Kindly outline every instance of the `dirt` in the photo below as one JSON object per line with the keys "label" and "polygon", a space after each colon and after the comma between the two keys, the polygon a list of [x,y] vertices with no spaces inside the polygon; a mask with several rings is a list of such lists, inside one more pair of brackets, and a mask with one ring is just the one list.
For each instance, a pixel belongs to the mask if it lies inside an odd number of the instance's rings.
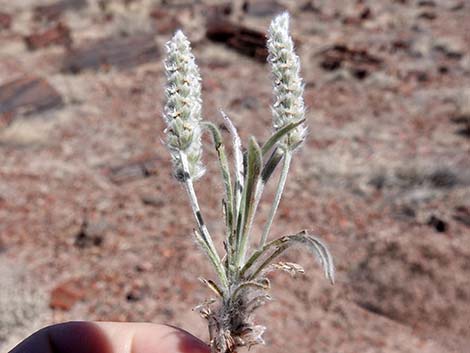
{"label": "dirt", "polygon": [[[467,352],[470,345],[470,37],[470,3],[464,0],[328,1],[253,1],[238,12],[216,1],[87,0],[25,1],[0,1],[0,277],[0,350],[5,351],[40,326],[67,320],[115,320],[164,322],[180,326],[205,340],[208,336],[204,321],[191,309],[210,295],[197,279],[215,277],[191,236],[194,223],[184,191],[172,177],[169,156],[162,143],[164,124],[161,117],[165,80],[162,61],[164,45],[174,29],[181,27],[190,37],[203,78],[204,117],[220,125],[220,108],[234,120],[244,141],[253,134],[262,142],[269,136],[271,93],[269,67],[261,62],[260,39],[274,13],[287,9],[292,14],[292,31],[302,63],[309,128],[308,140],[295,157],[272,236],[289,234],[305,228],[324,239],[332,251],[337,267],[337,283],[331,287],[309,255],[296,250],[285,257],[303,264],[307,274],[295,280],[284,274],[272,275],[274,301],[261,310],[256,322],[267,324],[266,347],[253,347],[252,352]],[[196,185],[207,224],[222,251],[221,190],[215,152],[209,147],[203,157],[209,171]],[[260,234],[274,193],[273,184],[268,187],[253,230]],[[205,33],[217,19],[231,34],[213,41]],[[65,38],[57,28],[66,28]]]}

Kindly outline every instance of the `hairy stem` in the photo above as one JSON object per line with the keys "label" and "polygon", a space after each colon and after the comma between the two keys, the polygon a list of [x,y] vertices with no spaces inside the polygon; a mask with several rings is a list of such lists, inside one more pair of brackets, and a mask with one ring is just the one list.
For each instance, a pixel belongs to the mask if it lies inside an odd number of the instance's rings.
{"label": "hairy stem", "polygon": [[278,208],[285,185],[291,162],[292,157],[292,153],[289,149],[285,153],[284,158],[283,165],[279,179],[277,188],[274,200],[269,213],[268,219],[265,225],[259,245],[259,250],[263,247],[266,242],[269,233],[276,213]]}
{"label": "hairy stem", "polygon": [[226,274],[209,232],[204,222],[192,181],[189,176],[188,167],[188,162],[186,154],[180,151],[180,156],[184,173],[185,173],[184,182],[185,189],[189,197],[192,210],[197,223],[200,234],[205,246],[204,247],[209,258],[213,264],[222,284],[226,288],[228,288],[228,283]]}

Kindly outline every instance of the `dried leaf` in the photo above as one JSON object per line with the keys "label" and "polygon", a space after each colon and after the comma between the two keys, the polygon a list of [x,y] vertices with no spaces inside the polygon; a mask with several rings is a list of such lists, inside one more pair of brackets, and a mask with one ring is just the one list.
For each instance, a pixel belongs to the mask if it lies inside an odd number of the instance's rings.
{"label": "dried leaf", "polygon": [[317,238],[309,235],[306,230],[297,234],[286,236],[277,239],[265,245],[262,249],[255,252],[246,263],[240,274],[249,280],[251,280],[255,278],[280,255],[286,250],[295,245],[304,245],[315,255],[323,267],[326,277],[334,284],[334,266],[331,254],[325,244]]}

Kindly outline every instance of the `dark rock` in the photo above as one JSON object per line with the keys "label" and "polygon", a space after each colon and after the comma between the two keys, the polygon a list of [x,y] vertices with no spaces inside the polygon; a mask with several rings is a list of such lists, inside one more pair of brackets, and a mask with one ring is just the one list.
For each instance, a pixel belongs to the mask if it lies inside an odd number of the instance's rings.
{"label": "dark rock", "polygon": [[429,226],[433,227],[436,231],[441,233],[446,232],[448,228],[448,224],[446,222],[434,215],[431,215],[428,220],[427,223]]}
{"label": "dark rock", "polygon": [[417,5],[423,7],[435,7],[436,5],[435,1],[431,0],[422,0],[418,1]]}
{"label": "dark rock", "polygon": [[460,127],[455,133],[463,137],[470,138],[470,115],[458,115],[460,116],[453,117],[451,120],[454,124],[461,125],[461,129]]}
{"label": "dark rock", "polygon": [[467,226],[468,227],[470,227],[470,208],[463,206],[459,206],[455,208],[455,212],[453,216],[453,219]]}
{"label": "dark rock", "polygon": [[143,203],[143,204],[160,208],[164,206],[165,202],[163,198],[156,197],[147,195],[144,196],[143,195],[141,199]]}
{"label": "dark rock", "polygon": [[321,57],[320,62],[320,67],[327,71],[333,71],[342,68],[348,69],[355,78],[361,80],[367,77],[371,71],[377,70],[382,65],[382,59],[369,53],[366,49],[358,49],[339,44],[340,45],[335,45],[317,54]]}
{"label": "dark rock", "polygon": [[160,52],[154,40],[153,34],[138,34],[125,37],[117,37],[107,38],[85,45],[80,48],[71,50],[69,54],[64,60],[62,67],[63,72],[78,73],[83,70],[90,69],[96,70],[108,68],[110,66],[114,66],[121,69],[131,68],[149,62],[154,61],[160,58]]}
{"label": "dark rock", "polygon": [[459,180],[456,174],[450,170],[441,168],[443,169],[438,169],[433,172],[428,176],[428,180],[430,181],[431,185],[437,188],[451,188],[455,186],[459,183]]}
{"label": "dark rock", "polygon": [[259,107],[259,103],[257,98],[252,96],[244,96],[246,97],[235,98],[231,103],[231,107],[235,108],[238,107],[249,110],[253,110]]}
{"label": "dark rock", "polygon": [[265,33],[243,26],[231,22],[225,19],[219,18],[214,19],[210,20],[209,19],[206,30],[206,37],[212,41],[226,44],[229,47],[244,55],[251,57],[261,62],[265,63],[268,54],[266,46],[266,37]]}
{"label": "dark rock", "polygon": [[25,115],[37,113],[61,106],[63,103],[62,97],[46,80],[32,76],[25,76],[0,86],[0,121],[2,121],[7,125],[12,121],[17,113],[21,113]]}
{"label": "dark rock", "polygon": [[87,0],[61,0],[51,4],[36,6],[33,11],[33,16],[34,20],[39,21],[55,21],[59,19],[65,11],[70,10],[79,10],[87,5]]}
{"label": "dark rock", "polygon": [[418,16],[418,18],[427,20],[431,21],[436,19],[437,18],[437,14],[435,12],[427,11],[422,11]]}
{"label": "dark rock", "polygon": [[285,6],[284,6],[277,1],[273,0],[250,0],[245,2],[243,10],[248,15],[259,17],[269,16],[273,16],[278,14],[286,10]]}
{"label": "dark rock", "polygon": [[42,32],[29,35],[24,38],[26,44],[29,50],[34,50],[47,47],[54,45],[59,45],[67,47],[70,47],[72,43],[72,39],[69,27],[62,23],[59,23],[54,26]]}
{"label": "dark rock", "polygon": [[126,300],[129,302],[135,302],[139,301],[143,298],[143,294],[141,290],[135,289],[132,290],[126,294]]}
{"label": "dark rock", "polygon": [[156,175],[159,169],[160,163],[160,159],[157,157],[152,157],[144,156],[120,165],[105,170],[105,174],[107,174],[111,181],[117,184],[119,184]]}
{"label": "dark rock", "polygon": [[383,174],[378,174],[374,176],[369,180],[368,184],[374,187],[378,190],[382,190],[385,185],[387,180],[386,181],[386,176]]}
{"label": "dark rock", "polygon": [[74,245],[79,248],[87,248],[92,247],[101,246],[104,240],[104,236],[106,231],[108,227],[107,223],[103,222],[99,222],[91,223],[85,219],[78,233],[75,237]]}

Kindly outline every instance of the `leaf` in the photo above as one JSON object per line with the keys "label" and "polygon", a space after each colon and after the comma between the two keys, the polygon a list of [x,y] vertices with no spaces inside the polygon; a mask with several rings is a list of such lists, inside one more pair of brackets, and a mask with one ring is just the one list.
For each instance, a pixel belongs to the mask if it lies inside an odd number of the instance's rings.
{"label": "leaf", "polygon": [[261,173],[262,161],[262,157],[261,150],[255,139],[251,136],[248,150],[247,161],[247,171],[246,178],[243,190],[242,205],[241,209],[243,209],[244,213],[240,215],[241,219],[239,231],[239,246],[237,250],[238,252],[237,256],[238,264],[243,260],[246,250],[247,242],[256,206],[255,197],[256,199],[256,191]]}
{"label": "leaf", "polygon": [[282,159],[284,155],[280,150],[279,148],[275,148],[271,155],[265,164],[262,171],[261,175],[261,179],[263,183],[264,184],[268,183],[267,182]]}
{"label": "leaf", "polygon": [[[242,189],[244,181],[243,174],[244,176],[243,165],[243,155],[241,141],[236,128],[229,118],[225,113],[221,111],[223,117],[227,128],[232,137],[233,141],[234,154],[235,164],[235,195],[241,194]],[[234,207],[235,210],[239,210],[239,206],[240,200],[238,200],[236,207]]]}
{"label": "leaf", "polygon": [[294,235],[285,236],[272,241],[268,243],[261,249],[255,252],[250,258],[242,269],[241,276],[247,280],[252,280],[256,277],[279,256],[285,251],[295,245],[303,245],[314,254],[322,266],[326,277],[333,285],[334,281],[334,274],[335,272],[332,257],[327,247],[322,241],[315,237],[311,236],[305,230]]}
{"label": "leaf", "polygon": [[234,210],[233,199],[233,191],[231,181],[230,170],[221,133],[217,126],[209,122],[203,122],[202,126],[210,131],[212,135],[214,144],[218,157],[220,170],[222,175],[225,192],[225,199],[223,208],[226,224],[226,230],[229,247],[228,248],[227,255],[229,259],[232,255],[234,242],[233,239]]}
{"label": "leaf", "polygon": [[268,152],[270,151],[272,147],[276,144],[286,135],[305,121],[305,119],[303,119],[296,122],[289,123],[278,130],[268,139],[262,147],[262,152],[263,156]]}
{"label": "leaf", "polygon": [[203,279],[205,278],[199,278],[200,282],[205,285],[210,289],[217,295],[222,298],[223,297],[223,293],[221,289],[211,280]]}
{"label": "leaf", "polygon": [[266,291],[270,289],[270,281],[266,278],[261,278],[261,279],[254,281],[247,281],[242,283],[234,290],[233,294],[233,298],[235,298],[240,291],[247,289],[259,290]]}

